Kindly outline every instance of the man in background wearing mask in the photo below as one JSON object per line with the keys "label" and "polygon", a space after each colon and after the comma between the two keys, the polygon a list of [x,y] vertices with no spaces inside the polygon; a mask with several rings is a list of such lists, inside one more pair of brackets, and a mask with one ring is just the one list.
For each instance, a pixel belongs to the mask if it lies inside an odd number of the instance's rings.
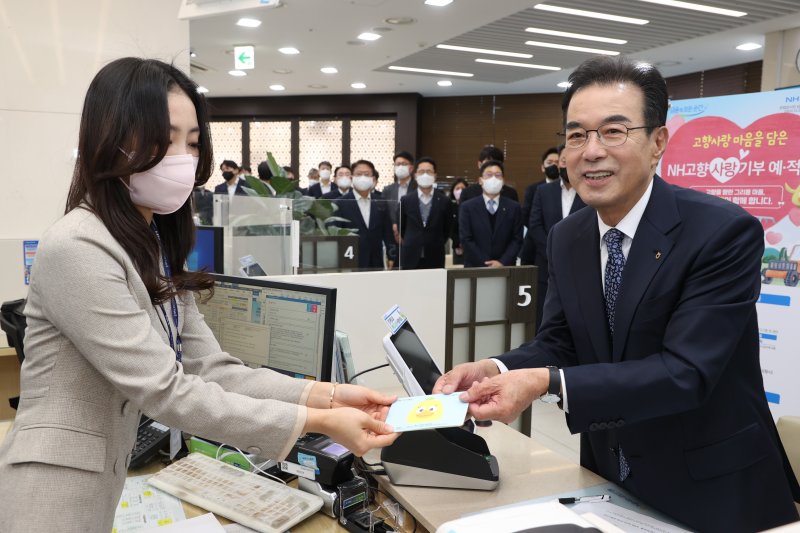
{"label": "man in background wearing mask", "polygon": [[[478,157],[477,166],[480,174],[480,170],[484,163],[488,161],[496,161],[504,164],[505,155],[502,150],[493,145],[486,145],[481,150]],[[480,196],[483,192],[480,184],[480,176],[479,178],[479,183],[468,186],[462,193],[461,202]],[[504,183],[500,194],[505,197],[517,202],[519,201],[518,194],[516,189]]]}
{"label": "man in background wearing mask", "polygon": [[404,270],[414,269],[445,268],[445,244],[449,236],[452,219],[451,203],[444,193],[435,189],[436,175],[436,163],[432,158],[422,157],[415,164],[415,174],[417,186],[416,194],[408,194],[400,198],[400,229],[401,233],[400,244],[400,268]]}
{"label": "man in background wearing mask", "polygon": [[341,223],[345,227],[349,227],[358,230],[359,244],[359,255],[358,264],[360,269],[384,269],[384,245],[389,262],[394,263],[397,258],[397,246],[392,235],[391,224],[387,202],[381,200],[378,194],[373,196],[372,190],[376,183],[374,163],[364,160],[359,160],[352,165],[352,181],[353,189],[336,200],[338,208],[337,216],[347,219],[349,223]]}
{"label": "man in background wearing mask", "polygon": [[244,180],[239,178],[238,173],[238,167],[234,170],[223,170],[222,175],[225,181],[215,187],[214,194],[228,194],[231,199],[232,199],[234,195],[247,195],[243,188],[247,184]]}
{"label": "man in background wearing mask", "polygon": [[350,192],[352,184],[352,177],[351,168],[348,166],[342,165],[344,166],[337,167],[334,173],[335,179],[335,185],[328,193],[324,193],[320,198],[327,199],[336,199]]}
{"label": "man in background wearing mask", "polygon": [[514,265],[523,240],[522,231],[521,209],[519,203],[501,195],[503,184],[503,164],[498,161],[487,161],[481,166],[479,179],[483,192],[481,196],[467,200],[461,204],[459,217],[461,246],[464,250],[464,267],[497,267]]}
{"label": "man in background wearing mask", "polygon": [[570,184],[566,166],[566,154],[562,148],[558,161],[559,180],[542,185],[537,191],[534,200],[530,218],[528,235],[526,241],[530,238],[534,243],[534,248],[536,252],[534,263],[538,268],[538,281],[536,327],[538,332],[542,317],[544,301],[548,285],[547,237],[552,227],[564,218],[582,208],[586,205],[576,193],[575,189]]}
{"label": "man in background wearing mask", "polygon": [[394,165],[394,183],[384,187],[382,193],[384,201],[385,200],[397,203],[391,205],[390,214],[392,222],[393,234],[396,242],[400,244],[399,221],[400,199],[410,192],[414,192],[417,188],[417,184],[413,177],[412,172],[414,165],[414,156],[410,153],[406,151],[401,151],[395,154],[393,161]]}
{"label": "man in background wearing mask", "polygon": [[559,177],[558,161],[559,157],[560,147],[550,147],[542,155],[542,163],[541,170],[544,175],[544,180],[531,184],[525,189],[524,200],[522,206],[523,223],[527,229],[519,257],[521,265],[533,265],[535,261],[536,253],[535,243],[530,231],[530,217],[535,195],[540,186],[557,181]]}
{"label": "man in background wearing mask", "polygon": [[332,166],[330,162],[326,161],[321,161],[318,166],[319,170],[319,181],[315,182],[309,177],[308,197],[309,196],[316,198],[320,198],[324,194],[330,192],[332,187],[331,183],[332,171]]}

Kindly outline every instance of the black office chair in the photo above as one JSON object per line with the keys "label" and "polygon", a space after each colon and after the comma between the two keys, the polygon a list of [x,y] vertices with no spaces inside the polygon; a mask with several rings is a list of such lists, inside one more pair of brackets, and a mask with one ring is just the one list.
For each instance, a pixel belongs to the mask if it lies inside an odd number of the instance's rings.
{"label": "black office chair", "polygon": [[[0,329],[6,333],[9,346],[15,348],[20,364],[22,364],[24,357],[24,335],[27,324],[24,309],[26,303],[26,299],[21,299],[2,303],[0,307]],[[19,397],[9,398],[9,403],[13,410],[17,408],[19,401]]]}

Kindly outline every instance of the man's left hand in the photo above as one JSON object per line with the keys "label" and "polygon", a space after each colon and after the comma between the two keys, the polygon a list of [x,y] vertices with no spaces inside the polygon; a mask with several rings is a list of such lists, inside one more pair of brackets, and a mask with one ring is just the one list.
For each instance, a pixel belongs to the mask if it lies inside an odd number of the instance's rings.
{"label": "man's left hand", "polygon": [[480,382],[476,382],[466,391],[459,396],[461,400],[469,403],[469,414],[479,420],[498,420],[505,423],[510,423],[535,400],[547,391],[549,384],[549,370],[545,368],[526,369],[514,370],[489,378],[485,378]]}

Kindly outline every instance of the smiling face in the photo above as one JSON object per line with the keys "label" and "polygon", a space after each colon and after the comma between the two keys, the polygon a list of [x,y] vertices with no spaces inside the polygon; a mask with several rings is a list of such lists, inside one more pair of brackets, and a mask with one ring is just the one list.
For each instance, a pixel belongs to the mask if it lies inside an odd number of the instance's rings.
{"label": "smiling face", "polygon": [[408,423],[417,423],[434,421],[440,419],[443,415],[443,407],[441,401],[437,399],[429,398],[417,404],[408,415],[406,421]]}
{"label": "smiling face", "polygon": [[[618,146],[608,147],[599,142],[596,132],[589,133],[587,143],[579,148],[566,147],[562,152],[565,156],[570,181],[583,201],[597,210],[602,220],[610,226],[615,226],[630,210],[643,195],[654,175],[657,164],[667,145],[668,133],[665,127],[657,127],[649,135],[645,129],[630,130],[626,142]],[[645,126],[644,117],[644,94],[636,84],[622,82],[611,85],[590,85],[577,91],[570,101],[566,116],[566,130],[577,128],[592,130],[610,123],[622,124],[630,128]]]}

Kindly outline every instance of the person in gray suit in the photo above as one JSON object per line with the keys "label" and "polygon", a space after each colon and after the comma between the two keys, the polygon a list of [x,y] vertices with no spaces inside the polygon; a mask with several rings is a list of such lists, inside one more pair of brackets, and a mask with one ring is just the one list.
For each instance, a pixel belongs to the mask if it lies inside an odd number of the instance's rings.
{"label": "person in gray suit", "polygon": [[400,212],[400,199],[408,193],[413,192],[417,189],[417,183],[413,176],[414,164],[414,156],[410,153],[406,151],[401,151],[394,155],[393,166],[395,182],[388,185],[383,188],[382,193],[383,199],[388,201],[397,202],[394,204],[390,204],[391,208],[389,212],[391,220],[393,235],[396,243],[400,245],[400,230],[399,226]]}
{"label": "person in gray suit", "polygon": [[42,235],[32,275],[27,306],[26,358],[22,367],[19,409],[12,428],[0,448],[0,532],[62,531],[106,533],[111,530],[142,412],[168,426],[231,445],[263,457],[283,459],[302,432],[323,432],[358,455],[393,442],[397,435],[383,422],[393,399],[362,387],[299,380],[264,369],[250,369],[222,350],[197,309],[194,292],[212,289],[214,280],[207,274],[184,270],[194,238],[190,195],[194,186],[204,184],[211,174],[212,154],[205,101],[194,82],[174,66],[155,60],[124,58],[109,63],[94,77],[85,99],[79,135],[79,152],[64,216]]}

